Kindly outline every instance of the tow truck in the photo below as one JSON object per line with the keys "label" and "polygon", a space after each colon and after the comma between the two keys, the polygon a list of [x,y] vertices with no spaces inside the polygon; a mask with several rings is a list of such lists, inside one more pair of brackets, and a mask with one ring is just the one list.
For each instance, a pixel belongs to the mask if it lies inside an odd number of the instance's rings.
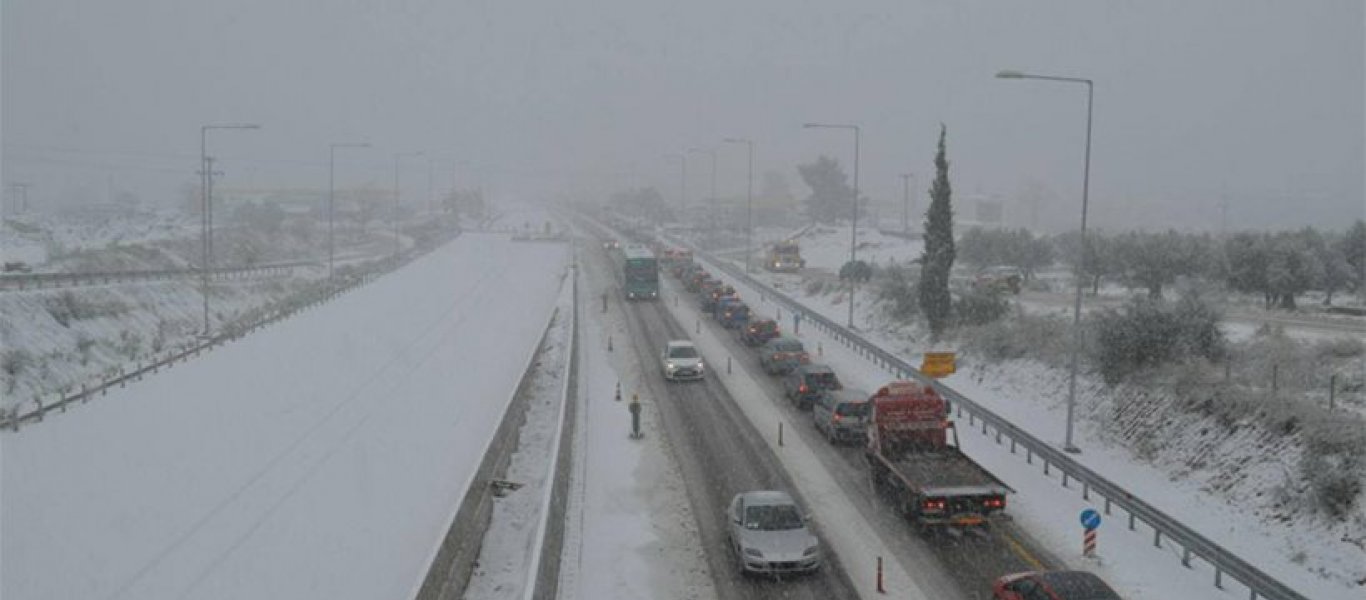
{"label": "tow truck", "polygon": [[949,405],[935,389],[916,381],[895,381],[882,387],[870,398],[867,422],[865,455],[873,488],[894,503],[903,514],[924,528],[934,527],[965,528],[988,525],[990,517],[1006,509],[1006,495],[1014,491],[962,452],[958,445],[957,431],[949,417]]}

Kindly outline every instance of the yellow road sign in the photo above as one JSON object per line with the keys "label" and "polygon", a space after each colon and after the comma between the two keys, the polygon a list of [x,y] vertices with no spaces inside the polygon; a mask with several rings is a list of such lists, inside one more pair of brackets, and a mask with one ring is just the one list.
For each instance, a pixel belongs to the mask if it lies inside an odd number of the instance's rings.
{"label": "yellow road sign", "polygon": [[956,372],[956,354],[953,352],[925,352],[920,370],[926,375],[937,378],[945,377]]}

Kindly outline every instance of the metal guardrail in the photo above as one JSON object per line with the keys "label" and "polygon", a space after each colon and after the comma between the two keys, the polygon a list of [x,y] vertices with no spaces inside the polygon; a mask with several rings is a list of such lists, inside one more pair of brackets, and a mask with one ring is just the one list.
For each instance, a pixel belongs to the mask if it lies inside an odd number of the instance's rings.
{"label": "metal guardrail", "polygon": [[933,378],[925,376],[909,363],[779,291],[745,273],[740,269],[694,247],[695,253],[732,277],[756,289],[801,314],[803,319],[900,379],[909,377],[933,387],[955,404],[959,417],[968,412],[970,428],[980,421],[983,435],[994,429],[997,444],[1008,438],[1012,454],[1021,446],[1025,451],[1027,463],[1033,464],[1035,457],[1043,461],[1045,475],[1055,468],[1062,473],[1062,486],[1067,487],[1070,479],[1081,483],[1083,498],[1089,500],[1092,494],[1098,494],[1104,501],[1104,513],[1110,515],[1115,506],[1128,512],[1128,528],[1134,531],[1138,520],[1154,529],[1154,546],[1160,546],[1164,536],[1182,547],[1182,564],[1189,568],[1192,558],[1200,558],[1212,566],[1215,572],[1214,586],[1222,590],[1225,573],[1249,588],[1251,600],[1266,598],[1270,600],[1308,600],[1304,596],[1172,517],[1162,512],[1124,488],[1074,460],[1062,451],[1034,436],[1017,428],[1007,420]]}
{"label": "metal guardrail", "polygon": [[[0,275],[0,291],[8,290],[45,289],[143,281],[154,281],[203,276],[203,271],[197,268],[175,269],[107,271],[76,273],[33,273]],[[211,278],[220,279],[236,276],[267,275],[272,276],[289,274],[294,268],[323,266],[315,261],[290,261],[286,262],[247,266],[213,268],[210,273]]]}
{"label": "metal guardrail", "polygon": [[[92,397],[105,395],[113,387],[124,387],[127,383],[140,380],[145,376],[184,361],[216,346],[239,338],[260,328],[314,307],[372,281],[424,253],[410,248],[397,260],[390,258],[377,270],[350,276],[339,285],[323,290],[288,307],[271,310],[260,319],[249,324],[233,326],[214,336],[206,338],[145,365],[139,362],[133,371],[126,372],[122,370],[94,385],[82,385],[80,390],[64,393],[52,403],[43,403],[41,396],[33,401],[33,408],[23,412],[16,407],[0,415],[0,431],[7,429],[17,431],[25,422],[41,422],[47,413],[55,411],[65,412],[70,405],[88,402]],[[459,236],[456,231],[446,242]],[[435,249],[436,244],[427,249]]]}

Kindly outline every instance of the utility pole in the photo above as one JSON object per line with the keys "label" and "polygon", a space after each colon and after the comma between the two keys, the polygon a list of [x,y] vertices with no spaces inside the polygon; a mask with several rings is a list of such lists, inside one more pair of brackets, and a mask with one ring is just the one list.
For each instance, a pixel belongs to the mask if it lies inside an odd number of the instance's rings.
{"label": "utility pole", "polygon": [[746,144],[748,152],[748,173],[746,203],[746,241],[745,264],[746,273],[752,272],[752,236],[753,230],[752,217],[753,177],[754,143],[751,139],[739,138],[727,138],[722,141],[729,143]]}
{"label": "utility pole", "polygon": [[[861,129],[858,125],[848,124],[805,123],[803,127],[809,129],[840,129],[853,131],[854,137],[853,188],[851,223],[850,269],[856,261],[859,191],[859,166],[861,139]],[[854,329],[855,290],[857,286],[855,279],[851,276],[849,289],[848,328]]]}
{"label": "utility pole", "polygon": [[247,130],[261,129],[259,124],[212,124],[201,126],[201,154],[200,158],[201,178],[201,287],[203,302],[203,335],[208,336],[210,332],[209,307],[209,273],[211,258],[212,205],[211,186],[212,168],[207,152],[207,135],[210,130],[222,130],[226,129]]}
{"label": "utility pole", "polygon": [[335,250],[334,232],[335,228],[335,152],[337,148],[370,148],[370,143],[330,143],[329,148],[329,181],[327,209],[328,217],[328,278],[330,283],[334,276]]}
{"label": "utility pole", "polygon": [[400,174],[401,159],[405,157],[412,157],[423,156],[425,153],[421,151],[413,152],[402,152],[394,154],[394,190],[393,188],[394,199],[392,215],[394,242],[394,258],[396,262],[401,254],[401,245],[399,227],[399,211],[401,187]]}
{"label": "utility pole", "polygon": [[716,149],[690,148],[688,152],[694,152],[708,154],[711,160],[710,180],[709,238],[712,245],[716,244],[717,214],[716,206],[717,200],[717,191],[716,187],[717,177],[717,154]]}
{"label": "utility pole", "polygon": [[910,216],[912,212],[910,208],[910,182],[913,178],[913,173],[905,173],[900,175],[903,181],[903,232],[908,239],[910,239]]}
{"label": "utility pole", "polygon": [[14,182],[10,184],[12,189],[16,192],[16,197],[14,201],[14,205],[17,213],[25,213],[28,209],[28,190],[32,185],[29,183]]}

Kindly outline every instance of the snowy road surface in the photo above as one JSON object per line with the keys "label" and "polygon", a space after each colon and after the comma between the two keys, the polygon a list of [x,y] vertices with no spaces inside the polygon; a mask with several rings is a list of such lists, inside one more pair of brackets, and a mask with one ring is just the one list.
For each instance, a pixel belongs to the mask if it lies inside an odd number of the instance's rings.
{"label": "snowy road surface", "polygon": [[398,271],[327,304],[37,425],[0,435],[2,562],[0,596],[11,598],[404,598],[413,593],[545,326],[564,270],[564,245],[514,244],[499,236],[467,235]]}
{"label": "snowy road surface", "polygon": [[[793,489],[792,484],[759,434],[738,411],[734,401],[714,377],[693,384],[665,384],[654,371],[655,355],[668,339],[688,338],[680,325],[672,320],[665,308],[656,302],[627,303],[618,295],[610,300],[615,310],[625,310],[630,324],[631,339],[619,341],[618,351],[633,352],[645,370],[641,378],[642,403],[649,409],[659,411],[669,444],[679,464],[717,595],[722,598],[853,598],[858,594],[833,555],[818,574],[780,581],[741,577],[725,537],[723,510],[736,492],[757,489]],[[585,259],[592,289],[602,289],[611,276],[606,269],[607,257],[598,249],[596,257]]]}

